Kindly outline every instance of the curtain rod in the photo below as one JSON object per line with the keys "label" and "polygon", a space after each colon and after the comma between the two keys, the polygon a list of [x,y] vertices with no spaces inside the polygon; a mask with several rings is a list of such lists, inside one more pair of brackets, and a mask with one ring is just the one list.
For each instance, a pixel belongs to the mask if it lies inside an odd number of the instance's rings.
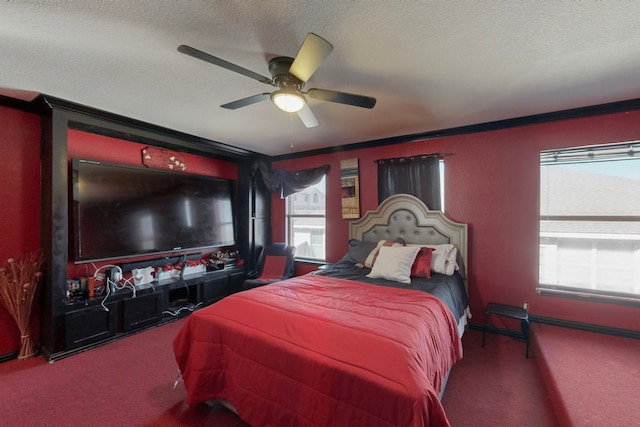
{"label": "curtain rod", "polygon": [[454,154],[452,153],[432,153],[428,154],[424,154],[412,155],[390,158],[374,160],[374,164],[382,161],[387,161],[399,159],[425,158],[432,157],[434,157],[441,158],[449,156]]}
{"label": "curtain rod", "polygon": [[549,150],[540,152],[540,164],[557,164],[587,162],[614,160],[626,160],[636,158],[640,155],[640,145],[639,141],[632,141],[623,143],[599,145],[595,146],[577,147],[565,149]]}

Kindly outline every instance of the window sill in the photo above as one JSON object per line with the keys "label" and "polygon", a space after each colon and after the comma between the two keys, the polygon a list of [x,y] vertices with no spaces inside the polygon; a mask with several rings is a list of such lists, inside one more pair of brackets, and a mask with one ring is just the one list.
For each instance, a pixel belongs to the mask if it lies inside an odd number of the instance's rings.
{"label": "window sill", "polygon": [[536,295],[559,297],[579,300],[596,302],[623,305],[640,307],[640,295],[624,294],[603,294],[591,292],[583,289],[578,289],[556,288],[540,286],[536,288]]}
{"label": "window sill", "polygon": [[327,264],[326,261],[314,259],[304,258],[295,258],[295,262],[297,263],[301,263],[313,265],[319,265],[319,266]]}

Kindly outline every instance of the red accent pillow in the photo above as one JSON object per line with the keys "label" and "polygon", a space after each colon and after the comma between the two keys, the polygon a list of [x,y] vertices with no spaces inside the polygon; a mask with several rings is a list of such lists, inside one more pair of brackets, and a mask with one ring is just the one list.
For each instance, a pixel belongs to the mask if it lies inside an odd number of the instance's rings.
{"label": "red accent pillow", "polygon": [[421,247],[416,257],[412,266],[410,275],[413,277],[417,277],[430,278],[430,271],[431,261],[433,249],[426,247]]}

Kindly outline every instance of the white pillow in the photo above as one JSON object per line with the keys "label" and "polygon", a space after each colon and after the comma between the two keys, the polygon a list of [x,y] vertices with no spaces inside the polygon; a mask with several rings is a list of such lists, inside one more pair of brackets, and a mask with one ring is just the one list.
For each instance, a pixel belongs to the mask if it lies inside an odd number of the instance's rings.
{"label": "white pillow", "polygon": [[371,271],[367,276],[371,278],[381,278],[407,284],[411,283],[410,275],[412,266],[416,256],[420,249],[420,246],[402,246],[398,247],[380,246],[378,255]]}
{"label": "white pillow", "polygon": [[380,240],[377,244],[375,248],[371,251],[364,262],[364,266],[368,268],[373,268],[379,253],[379,249],[383,246],[389,246],[398,247],[405,246],[401,243],[388,240]]}
{"label": "white pillow", "polygon": [[431,260],[431,270],[434,272],[449,275],[453,275],[455,271],[459,270],[459,267],[457,263],[457,248],[452,244],[430,245],[425,245],[411,244],[407,246],[429,247],[434,249]]}

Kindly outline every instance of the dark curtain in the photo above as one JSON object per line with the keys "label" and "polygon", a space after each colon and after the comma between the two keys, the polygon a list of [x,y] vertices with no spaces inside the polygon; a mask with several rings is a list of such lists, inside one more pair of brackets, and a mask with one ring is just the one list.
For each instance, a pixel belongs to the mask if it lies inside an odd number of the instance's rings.
{"label": "dark curtain", "polygon": [[294,193],[302,190],[321,181],[322,177],[326,175],[330,168],[330,165],[326,165],[316,168],[294,171],[276,170],[270,171],[266,164],[261,161],[257,161],[252,164],[252,175],[258,171],[268,190],[275,193],[279,193],[282,199]]}
{"label": "dark curtain", "polygon": [[411,194],[422,200],[430,210],[441,210],[439,162],[439,155],[421,155],[409,157],[378,160],[378,200],[379,204],[391,195],[398,194]]}

